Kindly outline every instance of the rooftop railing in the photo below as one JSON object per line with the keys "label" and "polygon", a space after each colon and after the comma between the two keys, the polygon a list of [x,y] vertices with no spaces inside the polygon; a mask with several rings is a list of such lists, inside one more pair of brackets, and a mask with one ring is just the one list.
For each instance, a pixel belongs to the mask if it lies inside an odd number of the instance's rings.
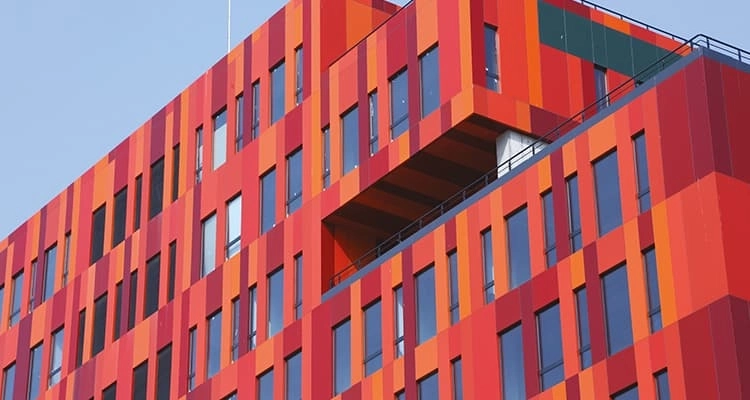
{"label": "rooftop railing", "polygon": [[633,18],[627,16],[607,8],[586,0],[572,0],[599,11],[606,13],[619,19],[641,27],[647,30],[659,33],[677,42],[683,43],[688,42],[688,40],[677,35],[655,27]]}

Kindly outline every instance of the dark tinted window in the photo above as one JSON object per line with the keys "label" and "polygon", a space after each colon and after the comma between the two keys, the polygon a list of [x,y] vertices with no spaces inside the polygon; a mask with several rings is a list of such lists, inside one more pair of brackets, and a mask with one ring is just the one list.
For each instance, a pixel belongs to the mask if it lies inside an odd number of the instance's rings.
{"label": "dark tinted window", "polygon": [[147,387],[148,367],[148,363],[147,361],[134,368],[133,373],[133,400],[147,400]]}
{"label": "dark tinted window", "polygon": [[617,152],[612,152],[594,163],[594,174],[596,195],[597,217],[600,236],[605,234],[622,224],[622,215],[620,201],[620,190],[618,169],[617,162]]}
{"label": "dark tinted window", "polygon": [[172,176],[171,201],[175,201],[178,197],[179,193],[179,177],[180,169],[179,171],[180,159],[180,145],[176,144],[173,148],[172,155]]}
{"label": "dark tinted window", "polygon": [[235,99],[235,152],[239,152],[243,148],[244,122],[244,96],[241,92]]}
{"label": "dark tinted window", "polygon": [[142,176],[138,175],[135,180],[135,188],[134,209],[133,222],[134,230],[138,230],[140,228],[141,216],[142,189]]}
{"label": "dark tinted window", "polygon": [[151,174],[149,192],[149,219],[157,215],[162,211],[163,203],[164,181],[164,159],[163,157],[151,165]]}
{"label": "dark tinted window", "polygon": [[196,160],[196,183],[200,183],[202,181],[203,161],[203,127],[199,126],[196,130],[196,152],[195,156]]}
{"label": "dark tinted window", "polygon": [[261,233],[264,233],[270,229],[275,225],[276,183],[276,173],[275,169],[271,169],[261,177]]}
{"label": "dark tinted window", "polygon": [[273,369],[271,369],[261,375],[257,378],[258,382],[258,400],[274,400],[273,391],[273,379]]}
{"label": "dark tinted window", "polygon": [[530,279],[531,272],[530,259],[530,252],[527,208],[525,207],[506,218],[506,222],[508,239],[508,251],[510,274],[510,289],[517,287]]}
{"label": "dark tinted window", "polygon": [[292,213],[300,207],[302,203],[302,149],[298,149],[287,157],[287,207],[286,211],[287,215]]}
{"label": "dark tinted window", "polygon": [[157,375],[156,400],[170,400],[170,394],[172,362],[172,345],[169,344],[157,353]]}
{"label": "dark tinted window", "polygon": [[128,320],[127,331],[133,328],[135,324],[136,318],[137,287],[138,283],[137,275],[137,271],[133,271],[130,276],[129,289],[129,301],[128,316]]}
{"label": "dark tinted window", "polygon": [[377,152],[378,148],[378,96],[377,89],[368,95],[369,111],[369,146],[371,155]]}
{"label": "dark tinted window", "polygon": [[251,138],[254,139],[258,136],[260,128],[260,82],[259,80],[252,83],[252,117],[251,134]]}
{"label": "dark tinted window", "polygon": [[330,127],[325,127],[322,132],[322,169],[323,189],[327,188],[330,184]]}
{"label": "dark tinted window", "polygon": [[189,331],[188,338],[189,343],[188,376],[188,392],[194,389],[196,384],[197,354],[197,332],[196,327],[192,327]]}
{"label": "dark tinted window", "polygon": [[78,323],[76,357],[76,367],[80,367],[82,365],[84,354],[84,346],[86,318],[86,310],[84,309],[79,312]]}
{"label": "dark tinted window", "polygon": [[358,166],[359,160],[359,118],[358,107],[355,106],[341,116],[342,131],[343,165],[343,174],[345,174]]}
{"label": "dark tinted window", "polygon": [[592,363],[589,326],[588,310],[587,291],[584,286],[575,292],[576,307],[578,320],[577,321],[579,348],[580,365],[582,369],[588,368]]}
{"label": "dark tinted window", "polygon": [[485,54],[486,66],[485,64],[486,84],[488,88],[495,91],[499,91],[499,78],[498,57],[497,34],[497,30],[494,26],[486,25],[484,27]]}
{"label": "dark tinted window", "polygon": [[126,229],[127,199],[127,187],[125,187],[116,194],[114,198],[114,213],[113,220],[112,243],[112,247],[114,247],[125,239]]}
{"label": "dark tinted window", "polygon": [[11,289],[11,304],[9,318],[9,326],[11,327],[20,321],[22,300],[24,281],[24,275],[22,271],[12,278]]}
{"label": "dark tinted window", "polygon": [[564,379],[561,325],[560,322],[560,308],[558,303],[537,314],[537,329],[539,348],[539,363],[541,383],[541,389],[545,390],[555,385]]}
{"label": "dark tinted window", "polygon": [[578,183],[578,179],[577,175],[573,175],[566,180],[568,200],[569,233],[571,253],[581,249],[582,245],[581,228],[580,209]]}
{"label": "dark tinted window", "polygon": [[143,318],[146,318],[156,311],[159,305],[160,279],[160,270],[161,266],[160,259],[160,254],[157,254],[147,261],[146,270],[146,285]]}
{"label": "dark tinted window", "polygon": [[519,325],[501,334],[500,339],[501,362],[502,376],[502,386],[503,398],[509,400],[522,400],[526,398],[523,352],[523,347],[521,326]]}
{"label": "dark tinted window", "polygon": [[283,281],[283,268],[280,268],[268,276],[268,336],[269,338],[273,336],[281,330],[283,323],[283,292],[284,288]]}
{"label": "dark tinted window", "polygon": [[117,387],[116,383],[112,383],[112,384],[105,388],[102,392],[102,400],[116,400],[117,398]]}
{"label": "dark tinted window", "polygon": [[121,323],[122,305],[122,289],[123,285],[122,281],[117,283],[115,289],[116,294],[114,313],[115,311],[113,326],[113,340],[117,340],[120,336]]}
{"label": "dark tinted window", "polygon": [[613,395],[612,399],[615,400],[637,400],[639,399],[637,387],[638,386],[634,386],[626,390],[622,391],[617,394]]}
{"label": "dark tinted window", "polygon": [[285,400],[302,400],[302,352],[298,352],[286,360],[286,380],[285,384],[286,394]]}
{"label": "dark tinted window", "polygon": [[222,315],[220,310],[208,318],[207,353],[207,378],[211,378],[220,370],[221,364],[221,352],[222,346],[221,339]]}
{"label": "dark tinted window", "polygon": [[295,294],[294,311],[295,319],[301,318],[303,309],[302,307],[303,299],[303,276],[303,257],[301,253],[296,255],[294,259],[294,267],[295,275],[294,279],[295,287]]}
{"label": "dark tinted window", "polygon": [[257,290],[255,285],[249,289],[249,315],[249,342],[248,346],[250,350],[254,349],[256,347],[257,327]]}
{"label": "dark tinted window", "polygon": [[365,376],[369,375],[376,371],[382,367],[382,314],[381,303],[379,300],[369,306],[364,311],[364,324],[365,346],[365,358],[364,362],[365,372]]}
{"label": "dark tinted window", "polygon": [[662,328],[662,318],[657,266],[655,250],[654,248],[650,248],[643,253],[644,262],[646,271],[647,290],[648,298],[648,313],[651,330],[652,332],[656,332]]}
{"label": "dark tinted window", "polygon": [[91,247],[91,251],[90,264],[92,264],[99,260],[103,256],[104,246],[104,241],[106,217],[106,205],[103,205],[95,210],[92,215]]}
{"label": "dark tinted window", "polygon": [[407,69],[403,70],[395,74],[390,80],[391,108],[391,138],[394,139],[399,136],[408,129],[409,124],[408,117],[408,80]]}
{"label": "dark tinted window", "polygon": [[91,353],[92,357],[96,355],[103,350],[105,342],[105,334],[107,322],[107,294],[105,293],[96,300],[94,304],[94,327]]}
{"label": "dark tinted window", "polygon": [[350,321],[348,320],[336,326],[333,330],[334,348],[334,395],[341,393],[350,386],[351,378],[351,340]]}
{"label": "dark tinted window", "polygon": [[303,82],[304,78],[303,69],[304,56],[303,47],[301,46],[295,49],[295,104],[298,105],[302,102],[303,96]]}
{"label": "dark tinted window", "polygon": [[419,400],[439,400],[438,374],[435,372],[420,380],[418,383]]}
{"label": "dark tinted window", "polygon": [[285,111],[285,64],[283,60],[282,62],[271,70],[271,83],[272,87],[271,100],[271,124],[274,123],[284,115]]}
{"label": "dark tinted window", "polygon": [[481,233],[482,245],[483,278],[484,290],[484,300],[486,304],[494,301],[495,297],[494,266],[492,240],[492,231],[488,229]]}
{"label": "dark tinted window", "polygon": [[239,298],[232,299],[232,306],[231,310],[232,314],[232,324],[231,329],[232,335],[231,354],[231,360],[236,361],[239,357],[239,341],[240,307],[240,302]]}
{"label": "dark tinted window", "polygon": [[167,299],[168,302],[174,298],[175,288],[175,282],[177,250],[177,244],[175,240],[169,244],[168,274]]}
{"label": "dark tinted window", "polygon": [[545,258],[545,260],[548,267],[554,266],[557,262],[556,251],[556,242],[554,216],[554,208],[552,192],[548,191],[542,196],[542,200],[544,219]]}
{"label": "dark tinted window", "polygon": [[28,389],[27,394],[27,399],[32,400],[37,399],[40,393],[41,387],[42,364],[43,350],[43,344],[41,343],[31,349],[29,369]]}
{"label": "dark tinted window", "polygon": [[426,116],[439,107],[440,103],[440,86],[439,63],[439,47],[436,45],[424,53],[420,58],[420,80],[422,117]]}
{"label": "dark tinted window", "polygon": [[457,252],[454,250],[448,254],[448,258],[450,293],[449,291],[450,299],[450,316],[451,324],[454,324],[458,322],[460,318],[458,279],[458,263]]}
{"label": "dark tinted window", "polygon": [[45,251],[44,264],[44,284],[42,296],[42,301],[44,301],[52,296],[55,290],[56,265],[57,251],[57,247],[56,244]]}
{"label": "dark tinted window", "polygon": [[604,304],[607,335],[608,354],[611,355],[616,353],[631,345],[633,341],[629,295],[626,266],[622,265],[612,270],[602,277],[602,287],[604,298]]}
{"label": "dark tinted window", "polygon": [[436,297],[435,274],[434,267],[430,266],[415,276],[416,282],[416,288],[417,302],[416,306],[417,316],[417,344],[420,344],[435,336],[437,328],[436,325]]}
{"label": "dark tinted window", "polygon": [[650,184],[648,174],[648,167],[646,145],[645,134],[642,132],[633,138],[633,142],[635,157],[637,188],[637,193],[640,212],[643,212],[651,208]]}
{"label": "dark tinted window", "polygon": [[609,104],[609,100],[607,97],[608,88],[607,85],[607,69],[599,65],[595,65],[594,68],[595,92],[595,95],[598,102],[598,107],[600,110],[607,107]]}
{"label": "dark tinted window", "polygon": [[657,400],[670,400],[671,396],[670,395],[668,375],[667,370],[662,370],[654,376],[656,384]]}

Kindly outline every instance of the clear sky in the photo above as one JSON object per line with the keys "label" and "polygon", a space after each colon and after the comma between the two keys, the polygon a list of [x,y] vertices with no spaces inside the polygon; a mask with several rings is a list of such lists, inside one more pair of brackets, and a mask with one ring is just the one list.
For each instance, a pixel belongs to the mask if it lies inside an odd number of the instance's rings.
{"label": "clear sky", "polygon": [[[117,1],[87,0],[0,0],[0,172],[0,240],[8,235],[184,89],[226,53],[226,0],[139,0]],[[599,4],[687,38],[697,33],[704,33],[750,50],[750,31],[747,26],[750,4],[749,0],[630,0],[626,1],[600,0]],[[285,0],[232,0],[232,47],[285,4]]]}

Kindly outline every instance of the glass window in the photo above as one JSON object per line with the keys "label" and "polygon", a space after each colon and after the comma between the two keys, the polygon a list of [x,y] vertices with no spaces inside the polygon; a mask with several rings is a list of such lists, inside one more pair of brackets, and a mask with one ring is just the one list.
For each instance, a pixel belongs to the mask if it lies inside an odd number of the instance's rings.
{"label": "glass window", "polygon": [[542,195],[542,200],[544,219],[545,258],[547,267],[551,267],[557,263],[556,252],[555,219],[554,221],[554,207],[552,193],[553,192],[549,191]]}
{"label": "glass window", "polygon": [[382,339],[381,335],[382,329],[382,313],[380,299],[364,309],[365,360],[364,361],[365,377],[382,368]]}
{"label": "glass window", "polygon": [[62,376],[62,363],[63,347],[65,339],[65,329],[60,328],[52,333],[52,349],[50,352],[48,381],[46,386],[51,387],[59,383]]}
{"label": "glass window", "polygon": [[157,254],[147,261],[146,270],[146,286],[144,296],[144,305],[143,318],[146,318],[158,310],[159,304],[160,280],[160,270],[161,266],[160,259],[160,254]]}
{"label": "glass window", "polygon": [[29,377],[28,384],[27,399],[32,400],[37,399],[40,393],[41,385],[42,364],[43,348],[43,344],[41,343],[31,349],[29,369]]}
{"label": "glass window", "polygon": [[71,232],[69,231],[65,233],[64,250],[63,260],[62,283],[62,287],[65,287],[67,284],[67,280],[69,269],[70,252]]}
{"label": "glass window", "polygon": [[220,369],[221,363],[221,352],[222,346],[221,341],[222,315],[220,310],[208,317],[207,352],[206,358],[207,360],[207,379],[209,379],[215,375]]}
{"label": "glass window", "polygon": [[503,398],[509,400],[522,400],[526,398],[523,352],[523,347],[521,325],[517,325],[501,334],[500,339],[501,362],[502,378],[502,386]]}
{"label": "glass window", "polygon": [[537,331],[539,347],[539,366],[541,386],[541,390],[546,390],[564,380],[564,375],[561,326],[560,319],[560,308],[558,302],[537,314]]}
{"label": "glass window", "polygon": [[418,386],[419,400],[439,400],[438,372],[434,372],[429,375],[425,377],[418,381]]}
{"label": "glass window", "polygon": [[172,367],[172,345],[170,344],[160,350],[157,354],[156,400],[169,400],[170,398],[171,377]]}
{"label": "glass window", "polygon": [[421,102],[422,118],[428,115],[440,106],[440,86],[439,63],[439,47],[435,45],[420,56],[419,60],[420,66],[420,78]]}
{"label": "glass window", "polygon": [[508,253],[510,273],[510,288],[513,289],[528,281],[531,275],[529,234],[528,227],[528,214],[527,209],[525,206],[520,210],[506,218],[506,223],[508,239]]}
{"label": "glass window", "polygon": [[281,330],[283,323],[283,268],[279,268],[268,276],[268,338],[272,337]]}
{"label": "glass window", "polygon": [[116,400],[117,398],[117,387],[116,383],[112,383],[112,384],[105,388],[102,392],[102,400]]}
{"label": "glass window", "polygon": [[295,151],[287,157],[287,190],[286,211],[287,215],[291,214],[301,206],[302,202],[302,149],[300,148]]}
{"label": "glass window", "polygon": [[592,359],[590,338],[588,310],[587,292],[585,286],[575,291],[576,308],[578,320],[577,323],[579,343],[578,344],[581,370],[590,367],[592,363]]}
{"label": "glass window", "polygon": [[632,328],[629,295],[627,270],[625,265],[623,264],[602,276],[602,286],[604,301],[604,306],[606,325],[608,354],[612,355],[632,345]]}
{"label": "glass window", "polygon": [[578,183],[578,179],[577,175],[571,175],[566,181],[568,200],[569,232],[571,251],[572,253],[582,248],[581,224],[579,196]]}
{"label": "glass window", "polygon": [[202,181],[203,163],[203,127],[199,126],[196,130],[196,165],[196,169],[195,173],[196,177],[196,183],[200,183]]}
{"label": "glass window", "polygon": [[460,317],[458,279],[458,264],[457,251],[455,249],[448,254],[448,258],[450,293],[450,308],[449,306],[451,324],[455,324],[459,321]]}
{"label": "glass window", "polygon": [[641,213],[651,208],[650,184],[648,174],[648,167],[645,136],[644,131],[642,131],[633,138],[633,144],[635,156],[637,191],[639,209]]}
{"label": "glass window", "polygon": [[140,229],[141,217],[142,187],[142,175],[138,175],[135,179],[135,189],[134,210],[133,221],[134,231]]}
{"label": "glass window", "polygon": [[607,70],[605,67],[598,65],[594,65],[595,93],[596,98],[598,102],[598,109],[601,110],[605,108],[609,105],[609,99],[607,95],[608,91],[607,82]]}
{"label": "glass window", "polygon": [[342,128],[343,174],[347,173],[358,166],[359,158],[359,120],[358,107],[355,106],[343,114],[342,113],[341,120]]}
{"label": "glass window", "polygon": [[127,327],[128,331],[134,327],[136,319],[136,315],[137,311],[136,307],[137,299],[137,291],[138,281],[137,270],[132,272],[130,276],[129,289],[129,298],[128,319],[128,323]]}
{"label": "glass window", "polygon": [[494,265],[492,242],[492,231],[488,228],[481,233],[482,245],[483,278],[484,280],[484,298],[485,304],[492,302],[495,298]]}
{"label": "glass window", "polygon": [[249,289],[249,305],[250,303],[249,310],[250,314],[249,317],[249,349],[251,350],[256,347],[257,327],[257,293],[256,286],[254,286]]}
{"label": "glass window", "polygon": [[224,400],[237,400],[237,393],[235,392],[221,399]]}
{"label": "glass window", "polygon": [[38,264],[37,259],[34,259],[31,264],[31,276],[30,283],[29,300],[27,310],[28,313],[31,313],[35,307],[36,303],[35,302],[36,288],[37,274],[37,270]]}
{"label": "glass window", "polygon": [[661,371],[654,375],[655,380],[656,384],[657,400],[670,400],[671,396],[670,395],[668,375],[667,369]]}
{"label": "glass window", "polygon": [[453,400],[463,400],[463,389],[462,366],[462,361],[460,357],[452,361],[452,367],[453,389]]}
{"label": "glass window", "polygon": [[179,182],[180,172],[179,168],[180,162],[180,147],[179,143],[173,147],[172,152],[172,177],[171,181],[172,185],[171,192],[171,201],[173,202],[178,199],[179,193]]}
{"label": "glass window", "polygon": [[404,69],[396,73],[390,80],[391,108],[391,138],[395,139],[407,130],[409,125],[408,116],[408,80],[407,69]]}
{"label": "glass window", "polygon": [[94,326],[91,355],[92,357],[96,355],[104,349],[105,339],[105,335],[107,320],[107,292],[94,301]]}
{"label": "glass window", "polygon": [[400,286],[394,289],[394,330],[395,330],[394,334],[395,338],[394,342],[395,348],[395,357],[398,358],[404,355],[405,350],[404,345],[404,311],[403,292],[403,288]]}
{"label": "glass window", "polygon": [[161,213],[163,205],[164,177],[164,158],[162,157],[153,164],[151,166],[151,174],[149,192],[149,220],[160,213]]}
{"label": "glass window", "polygon": [[9,319],[9,328],[20,322],[23,289],[24,281],[24,277],[23,270],[16,275],[12,278],[11,289],[11,299]]}
{"label": "glass window", "polygon": [[112,246],[113,248],[124,240],[126,233],[127,195],[127,186],[114,195],[114,214],[113,219],[112,242]]}
{"label": "glass window", "polygon": [[271,70],[271,83],[272,87],[271,100],[271,124],[272,124],[279,120],[285,113],[285,63],[283,60]]}
{"label": "glass window", "polygon": [[123,283],[121,281],[116,284],[115,290],[116,294],[114,312],[115,312],[113,324],[113,341],[119,339],[120,335],[121,326],[122,292]]}
{"label": "glass window", "polygon": [[42,302],[52,297],[54,293],[55,289],[56,261],[57,253],[57,246],[56,244],[45,251],[44,264],[44,284],[42,296]]}
{"label": "glass window", "polygon": [[295,289],[294,316],[296,320],[302,317],[303,287],[303,258],[301,253],[300,253],[294,257],[295,285]]}
{"label": "glass window", "polygon": [[622,391],[612,396],[612,400],[638,400],[639,398],[638,393],[637,386],[633,386],[628,389]]}
{"label": "glass window", "polygon": [[258,400],[274,400],[273,377],[273,369],[271,369],[261,375],[257,377],[258,387]]}
{"label": "glass window", "polygon": [[276,178],[276,172],[274,167],[261,177],[261,234],[266,232],[275,226]]}
{"label": "glass window", "polygon": [[351,378],[351,340],[350,321],[346,320],[333,329],[334,349],[334,395],[340,394],[350,386]]}
{"label": "glass window", "polygon": [[243,147],[244,123],[244,96],[242,92],[236,96],[235,101],[235,152],[241,151]]}
{"label": "glass window", "polygon": [[219,168],[226,160],[227,134],[227,112],[225,107],[213,117],[213,140],[212,145],[213,149],[212,158],[212,169],[215,170]]}
{"label": "glass window", "polygon": [[497,29],[493,26],[486,24],[484,26],[485,56],[486,66],[485,64],[486,82],[487,88],[494,91],[499,91],[499,83],[498,52]]}
{"label": "glass window", "polygon": [[403,390],[401,391],[395,395],[396,400],[405,400],[405,394]]}
{"label": "glass window", "polygon": [[286,360],[286,380],[285,384],[286,400],[302,400],[302,352],[297,352]]}
{"label": "glass window", "polygon": [[594,162],[594,173],[596,196],[597,215],[599,235],[602,236],[622,224],[622,215],[620,201],[620,193],[619,178],[617,162],[617,153],[614,151]]}
{"label": "glass window", "polygon": [[91,251],[90,264],[92,264],[99,260],[103,256],[104,246],[104,241],[106,217],[106,204],[96,209],[92,214]]}
{"label": "glass window", "polygon": [[661,330],[662,326],[662,317],[659,290],[658,274],[656,261],[655,248],[652,247],[643,253],[644,262],[646,270],[647,289],[648,299],[648,313],[651,330],[652,333]]}
{"label": "glass window", "polygon": [[322,173],[323,185],[324,189],[330,186],[330,129],[327,125],[322,132],[322,147],[323,151],[322,160],[322,167],[323,175]]}
{"label": "glass window", "polygon": [[303,46],[299,46],[299,47],[295,49],[295,105],[301,104],[303,99],[303,88],[304,76],[303,72],[304,58]]}
{"label": "glass window", "polygon": [[239,253],[241,248],[242,214],[242,195],[237,195],[228,202],[226,206],[226,233],[225,256],[228,259]]}
{"label": "glass window", "polygon": [[15,386],[15,362],[5,368],[3,372],[3,400],[12,400],[15,392],[14,388]]}
{"label": "glass window", "polygon": [[189,331],[189,354],[188,377],[188,391],[192,391],[195,387],[196,383],[197,365],[197,331],[196,327],[192,327]]}
{"label": "glass window", "polygon": [[148,363],[149,362],[145,361],[133,369],[133,393],[132,400],[147,400],[147,393]]}
{"label": "glass window", "polygon": [[214,270],[216,265],[216,232],[217,228],[216,223],[216,215],[212,214],[202,222],[202,232],[201,241],[202,245],[201,260],[201,276],[205,276]]}
{"label": "glass window", "polygon": [[167,302],[171,301],[174,297],[175,290],[177,254],[177,241],[173,241],[169,244],[168,263],[168,277],[167,298]]}
{"label": "glass window", "polygon": [[375,154],[378,150],[378,95],[377,90],[373,90],[368,96],[369,110],[369,141],[370,155]]}
{"label": "glass window", "polygon": [[416,306],[417,316],[417,344],[421,344],[436,335],[436,299],[435,276],[434,266],[431,265],[416,275],[416,290],[417,302]]}
{"label": "glass window", "polygon": [[240,303],[239,297],[232,300],[232,340],[231,349],[230,353],[232,362],[236,361],[239,357],[239,335],[240,313]]}
{"label": "glass window", "polygon": [[85,308],[79,312],[78,321],[78,328],[76,356],[76,367],[80,367],[83,363],[84,351],[84,346],[86,318],[86,310]]}
{"label": "glass window", "polygon": [[252,116],[251,135],[251,139],[257,138],[259,133],[260,127],[260,81],[256,80],[252,85]]}

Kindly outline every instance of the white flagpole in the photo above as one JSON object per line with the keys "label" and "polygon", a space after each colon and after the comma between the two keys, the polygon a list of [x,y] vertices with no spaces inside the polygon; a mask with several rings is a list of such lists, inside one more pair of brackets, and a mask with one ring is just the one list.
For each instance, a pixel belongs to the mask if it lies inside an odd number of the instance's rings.
{"label": "white flagpole", "polygon": [[231,0],[228,0],[228,11],[227,32],[227,53],[229,53],[231,49]]}

